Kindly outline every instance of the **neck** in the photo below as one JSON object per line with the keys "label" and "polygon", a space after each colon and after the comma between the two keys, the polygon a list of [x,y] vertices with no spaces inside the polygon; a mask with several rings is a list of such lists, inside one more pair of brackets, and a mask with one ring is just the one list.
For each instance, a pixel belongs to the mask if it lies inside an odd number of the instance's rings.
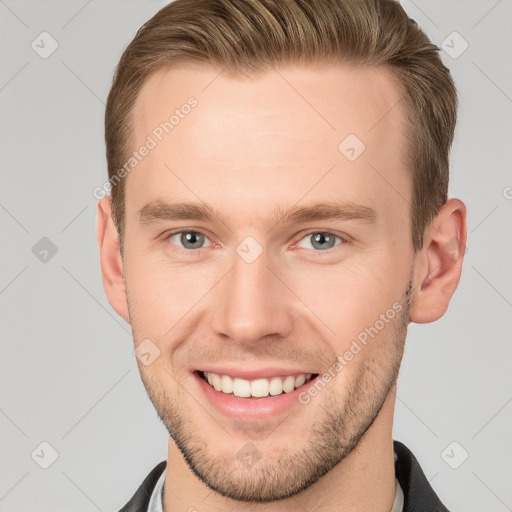
{"label": "neck", "polygon": [[287,499],[268,503],[249,503],[235,501],[220,495],[210,489],[192,473],[185,460],[172,439],[169,440],[167,467],[167,475],[164,488],[164,512],[207,510],[211,512],[249,510],[253,512],[302,512],[306,510],[313,512],[325,512],[336,510],[351,512],[370,510],[377,512],[390,512],[395,498],[396,487],[392,433],[392,427],[396,388],[393,387],[376,419],[348,456],[324,476],[304,491]]}

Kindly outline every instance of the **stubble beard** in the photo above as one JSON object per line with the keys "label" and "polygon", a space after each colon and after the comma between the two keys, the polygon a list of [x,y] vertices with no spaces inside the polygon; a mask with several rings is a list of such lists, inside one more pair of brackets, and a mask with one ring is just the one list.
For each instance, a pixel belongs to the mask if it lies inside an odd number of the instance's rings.
{"label": "stubble beard", "polygon": [[[272,433],[272,449],[266,449],[263,442],[253,444],[261,456],[254,465],[244,465],[236,454],[244,442],[239,436],[245,430],[248,441],[258,437],[257,433],[252,437],[250,424],[240,427],[231,445],[239,447],[231,453],[218,454],[215,449],[216,445],[209,429],[192,421],[182,403],[158,382],[154,381],[141,367],[141,377],[147,393],[160,418],[193,474],[212,490],[235,501],[262,503],[285,499],[304,491],[348,456],[366,433],[378,416],[390,392],[396,384],[402,359],[408,324],[412,284],[411,280],[405,293],[405,299],[400,313],[386,327],[384,336],[377,337],[368,343],[379,343],[379,349],[363,362],[353,376],[344,396],[336,396],[333,385],[327,386],[313,401],[315,408],[315,420],[304,433],[302,445],[295,444],[294,449],[279,449],[278,435],[286,435],[287,429],[295,426],[284,423]],[[186,391],[180,390],[180,396],[189,397]],[[214,421],[204,412],[207,421]],[[335,384],[337,379],[333,379],[330,384]]]}

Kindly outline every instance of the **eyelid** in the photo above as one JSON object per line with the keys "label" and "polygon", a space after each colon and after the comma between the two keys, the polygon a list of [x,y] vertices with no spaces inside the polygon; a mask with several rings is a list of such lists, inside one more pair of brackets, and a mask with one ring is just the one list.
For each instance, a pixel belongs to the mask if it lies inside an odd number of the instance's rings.
{"label": "eyelid", "polygon": [[[291,248],[294,249],[299,247],[298,244],[305,238],[314,234],[320,233],[332,235],[337,238],[341,240],[341,243],[336,244],[333,248],[327,249],[322,251],[311,250],[316,253],[322,253],[322,252],[326,253],[330,251],[334,250],[335,247],[342,246],[350,241],[350,237],[344,234],[340,234],[333,231],[324,230],[320,229],[314,229],[301,235],[296,242],[292,244]],[[305,249],[308,250],[312,249]]]}
{"label": "eyelid", "polygon": [[[170,231],[166,231],[162,236],[163,241],[168,241],[172,236],[183,233],[198,233],[203,235],[210,243],[210,245],[205,247],[201,247],[197,249],[188,249],[175,244],[171,244],[178,248],[177,249],[186,251],[187,252],[197,252],[212,246],[220,246],[220,244],[212,240],[211,237],[200,229],[196,228],[177,228],[176,230]],[[313,234],[322,233],[332,235],[342,241],[332,248],[322,251],[307,249],[306,250],[321,254],[322,253],[326,253],[333,250],[335,247],[344,245],[350,241],[350,237],[348,235],[336,233],[337,232],[318,229],[314,229],[300,235],[301,236],[289,247],[293,249],[299,248],[298,244],[305,238]]]}
{"label": "eyelid", "polygon": [[[220,245],[213,241],[209,235],[204,232],[200,229],[192,228],[179,228],[172,231],[166,231],[161,237],[163,241],[168,242],[179,250],[183,250],[189,252],[197,252],[203,249],[213,246]],[[169,241],[172,236],[183,233],[195,233],[203,235],[210,243],[208,246],[195,249],[188,249],[175,244]]]}

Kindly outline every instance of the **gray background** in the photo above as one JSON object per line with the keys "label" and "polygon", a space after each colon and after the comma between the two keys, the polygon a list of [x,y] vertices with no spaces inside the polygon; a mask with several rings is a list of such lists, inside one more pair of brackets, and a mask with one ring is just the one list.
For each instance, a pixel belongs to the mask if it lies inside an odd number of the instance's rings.
{"label": "gray background", "polygon": [[[0,205],[2,237],[0,295],[2,317],[0,426],[1,430],[0,487],[0,512],[118,510],[131,496],[149,470],[166,457],[167,435],[143,389],[135,362],[129,327],[111,310],[102,287],[95,235],[95,200],[91,192],[106,179],[103,136],[104,105],[115,66],[123,50],[142,23],[164,5],[164,1],[54,1],[0,0],[0,139],[2,143]],[[452,1],[403,1],[404,7],[438,45],[444,44],[443,58],[452,71],[460,93],[460,115],[452,157],[451,195],[463,199],[469,210],[468,246],[461,283],[446,316],[434,324],[411,325],[399,382],[393,438],[403,441],[415,454],[436,491],[451,511],[512,511],[512,371],[512,288],[511,284],[512,182],[512,69],[510,65],[512,42],[512,5],[510,0]],[[44,60],[30,45],[46,30],[60,45],[53,54]],[[40,444],[47,441],[59,455],[47,470],[39,465],[51,462],[51,449]],[[54,254],[42,238],[47,236],[58,250]],[[470,46],[456,58],[464,43],[455,30]]]}

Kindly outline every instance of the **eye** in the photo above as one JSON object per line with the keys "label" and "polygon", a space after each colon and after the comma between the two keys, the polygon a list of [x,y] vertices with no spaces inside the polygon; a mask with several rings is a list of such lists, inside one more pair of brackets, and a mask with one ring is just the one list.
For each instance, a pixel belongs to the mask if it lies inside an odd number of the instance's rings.
{"label": "eye", "polygon": [[328,232],[314,232],[307,235],[300,240],[296,245],[303,248],[319,250],[321,251],[330,249],[336,245],[336,240],[340,240],[343,244],[345,242],[342,238],[338,236]]}
{"label": "eye", "polygon": [[[208,246],[212,244],[204,234],[194,231],[181,231],[172,234],[168,236],[167,240],[174,244],[185,249],[200,249]],[[206,241],[208,245],[203,245]]]}

